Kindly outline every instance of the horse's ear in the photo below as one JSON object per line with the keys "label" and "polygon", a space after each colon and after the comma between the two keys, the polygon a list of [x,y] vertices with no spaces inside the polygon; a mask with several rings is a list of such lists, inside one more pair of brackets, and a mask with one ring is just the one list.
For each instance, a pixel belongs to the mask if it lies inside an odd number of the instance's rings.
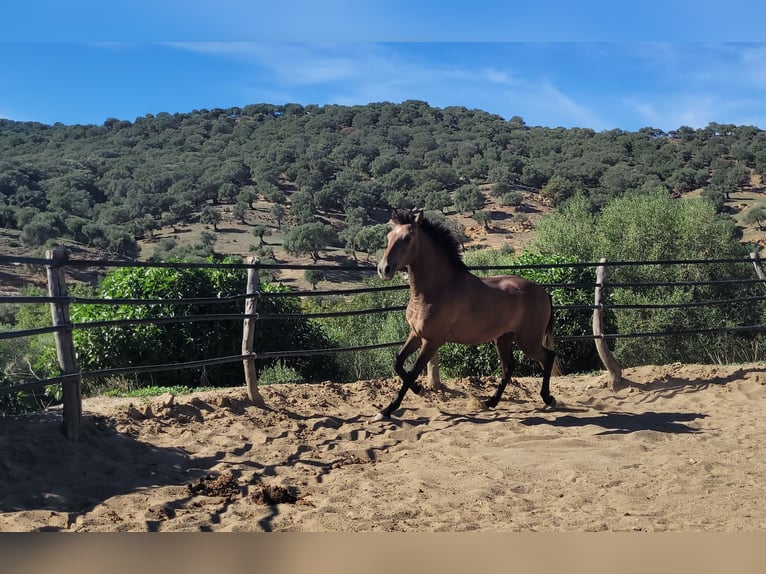
{"label": "horse's ear", "polygon": [[415,216],[414,223],[419,226],[424,222],[424,214],[422,211],[419,211]]}
{"label": "horse's ear", "polygon": [[397,210],[393,209],[391,212],[391,221],[396,222],[398,222],[398,215]]}

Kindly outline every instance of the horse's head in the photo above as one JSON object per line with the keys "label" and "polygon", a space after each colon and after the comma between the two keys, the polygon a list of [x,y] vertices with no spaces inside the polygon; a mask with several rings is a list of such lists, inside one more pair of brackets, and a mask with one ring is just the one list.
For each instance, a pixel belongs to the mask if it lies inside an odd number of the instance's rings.
{"label": "horse's head", "polygon": [[395,224],[387,236],[387,246],[377,268],[379,276],[385,280],[390,280],[397,273],[413,263],[417,249],[418,232],[424,220],[423,212],[414,213],[410,212],[393,212],[392,217]]}

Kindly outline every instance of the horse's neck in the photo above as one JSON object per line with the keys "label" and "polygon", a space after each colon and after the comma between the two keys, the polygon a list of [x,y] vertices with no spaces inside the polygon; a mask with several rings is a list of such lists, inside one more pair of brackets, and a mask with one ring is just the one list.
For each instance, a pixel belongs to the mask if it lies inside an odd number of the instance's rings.
{"label": "horse's neck", "polygon": [[408,267],[408,273],[411,298],[417,298],[428,301],[438,298],[464,270],[456,268],[443,251],[429,241],[421,245],[416,261]]}

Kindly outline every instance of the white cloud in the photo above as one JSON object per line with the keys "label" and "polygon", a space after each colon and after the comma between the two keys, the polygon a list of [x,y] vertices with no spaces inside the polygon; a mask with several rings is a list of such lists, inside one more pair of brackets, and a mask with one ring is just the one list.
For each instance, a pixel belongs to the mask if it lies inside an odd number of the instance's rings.
{"label": "white cloud", "polygon": [[[551,66],[524,69],[522,56],[504,68],[504,62],[482,60],[480,48],[475,59],[449,60],[436,50],[414,49],[402,44],[348,43],[225,43],[170,44],[176,48],[234,59],[245,64],[247,72],[237,79],[241,90],[254,101],[357,105],[381,101],[423,100],[440,107],[455,105],[477,108],[508,118],[518,114],[531,125],[590,127],[597,130],[618,128],[631,129],[650,125],[667,131],[685,125],[697,128],[712,122],[764,125],[760,102],[766,98],[766,44],[647,43],[578,45],[576,65],[588,66],[589,80],[573,78],[560,45],[530,45],[549,49]],[[614,66],[625,66],[623,76],[636,80],[624,82],[608,68],[595,68],[604,62]]]}
{"label": "white cloud", "polygon": [[486,69],[481,72],[481,76],[487,81],[492,84],[511,85],[517,83],[517,79],[510,72],[493,69]]}

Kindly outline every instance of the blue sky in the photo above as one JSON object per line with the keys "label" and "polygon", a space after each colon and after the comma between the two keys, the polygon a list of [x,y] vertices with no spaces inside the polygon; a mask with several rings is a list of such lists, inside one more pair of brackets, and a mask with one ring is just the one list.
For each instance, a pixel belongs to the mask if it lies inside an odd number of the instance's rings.
{"label": "blue sky", "polygon": [[0,117],[23,121],[102,124],[109,117],[131,120],[146,114],[264,103],[338,104],[351,105],[417,99],[439,107],[455,105],[481,109],[505,117],[520,116],[530,125],[636,130],[648,125],[668,131],[685,125],[699,129],[711,122],[766,126],[766,43],[760,41],[766,9],[735,0],[711,9],[703,2],[594,3],[541,0],[533,4],[507,0],[496,2],[423,2],[346,0],[275,2],[232,0],[35,1],[29,0],[4,7],[4,25],[0,27]]}

